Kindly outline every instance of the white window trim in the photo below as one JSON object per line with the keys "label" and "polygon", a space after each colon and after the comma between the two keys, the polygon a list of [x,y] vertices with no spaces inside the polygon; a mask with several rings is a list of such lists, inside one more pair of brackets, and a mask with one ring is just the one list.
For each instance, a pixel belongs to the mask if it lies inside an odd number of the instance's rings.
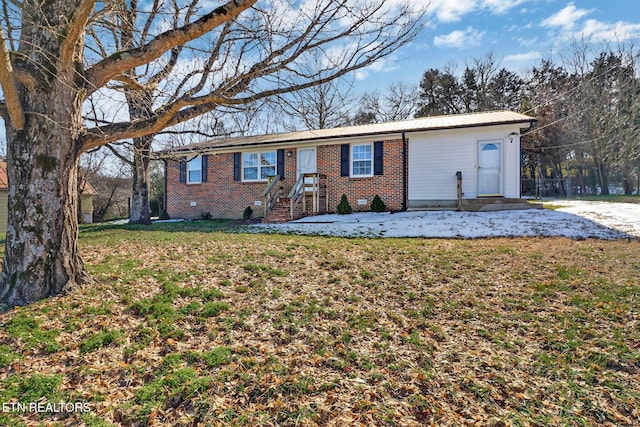
{"label": "white window trim", "polygon": [[[366,178],[374,176],[374,143],[354,143],[350,145],[349,162],[349,172],[351,178]],[[357,146],[371,146],[371,156],[370,160],[371,168],[370,166],[371,173],[367,174],[354,174],[353,168],[354,160],[353,156],[354,152],[353,147]]]}
{"label": "white window trim", "polygon": [[[260,158],[262,154],[269,153],[274,153],[275,162],[273,166],[275,169],[275,174],[279,173],[278,172],[277,167],[277,151],[271,150],[266,151],[254,152],[241,152],[241,182],[266,182],[269,180],[260,178],[262,174],[260,170],[264,167],[260,163]],[[245,167],[245,154],[258,154],[258,166],[249,166]],[[257,172],[258,179],[245,179],[245,168],[253,168],[255,167],[259,168]],[[266,167],[271,167],[270,165]]]}
{"label": "white window trim", "polygon": [[[202,182],[202,156],[198,156],[186,162],[186,166],[185,170],[186,174],[186,183],[189,184],[201,184]],[[190,171],[200,170],[200,180],[196,181],[192,181]],[[192,162],[199,164],[199,168],[193,168],[193,169],[189,166],[193,163]],[[193,162],[196,161],[197,159],[197,162]]]}

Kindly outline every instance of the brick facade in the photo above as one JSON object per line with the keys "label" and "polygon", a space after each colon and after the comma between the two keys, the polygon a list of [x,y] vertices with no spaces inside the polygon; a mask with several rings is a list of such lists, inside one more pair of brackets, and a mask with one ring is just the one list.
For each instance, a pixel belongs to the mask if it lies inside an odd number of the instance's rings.
{"label": "brick facade", "polygon": [[[329,212],[335,212],[342,194],[346,195],[353,211],[368,211],[375,195],[378,194],[389,210],[403,210],[403,192],[405,187],[403,183],[403,160],[402,155],[403,151],[402,140],[384,141],[384,157],[383,174],[362,178],[355,178],[340,176],[341,145],[327,145],[318,147],[318,173],[327,175],[329,200],[328,204]],[[358,206],[358,200],[366,200],[366,204]]]}
{"label": "brick facade", "polygon": [[[172,160],[166,161],[166,189],[167,211],[171,217],[195,219],[209,213],[213,218],[241,218],[246,207],[251,206],[256,217],[262,217],[264,213],[264,202],[262,194],[266,187],[267,182],[248,182],[234,181],[234,153],[217,153],[208,155],[207,181],[199,184],[181,183],[179,162]],[[328,193],[329,197],[328,206],[329,212],[335,212],[342,194],[346,194],[353,211],[368,211],[374,196],[378,194],[389,210],[402,210],[406,187],[406,170],[403,174],[403,144],[401,139],[384,141],[384,157],[383,174],[364,178],[341,177],[341,144],[323,145],[317,147],[317,159],[318,173],[327,175]],[[297,153],[295,148],[285,149],[284,161],[285,165],[284,179],[281,181],[285,196],[296,182],[296,165]],[[261,201],[263,206],[255,206],[256,201]],[[367,202],[362,205],[358,205],[359,200]],[[269,150],[265,145],[264,150]]]}

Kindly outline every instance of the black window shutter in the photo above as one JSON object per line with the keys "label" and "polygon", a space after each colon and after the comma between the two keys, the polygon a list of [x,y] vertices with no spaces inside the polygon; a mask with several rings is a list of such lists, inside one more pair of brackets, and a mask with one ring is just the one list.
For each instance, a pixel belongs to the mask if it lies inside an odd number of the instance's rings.
{"label": "black window shutter", "polygon": [[383,149],[383,141],[375,141],[374,144],[374,175],[383,175],[383,156],[384,158]]}
{"label": "black window shutter", "polygon": [[280,177],[280,179],[284,179],[285,177],[285,153],[284,149],[278,149],[277,152],[277,172]]}
{"label": "black window shutter", "polygon": [[201,182],[207,182],[208,178],[208,155],[202,155],[201,160]]}
{"label": "black window shutter", "polygon": [[234,163],[233,168],[233,177],[234,181],[240,181],[241,179],[241,153],[237,152],[233,154]]}
{"label": "black window shutter", "polygon": [[349,170],[349,166],[350,162],[349,155],[350,149],[349,144],[342,144],[341,147],[341,176],[348,176],[350,175]]}
{"label": "black window shutter", "polygon": [[186,161],[183,159],[182,158],[179,162],[179,182],[181,183],[185,183],[186,181]]}

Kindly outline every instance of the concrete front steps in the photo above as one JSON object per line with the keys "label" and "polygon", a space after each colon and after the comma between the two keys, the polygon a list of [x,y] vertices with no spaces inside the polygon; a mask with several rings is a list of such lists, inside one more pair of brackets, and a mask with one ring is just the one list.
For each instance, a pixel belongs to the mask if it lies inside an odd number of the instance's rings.
{"label": "concrete front steps", "polygon": [[[462,199],[462,211],[473,212],[485,212],[511,210],[542,209],[543,207],[541,203],[530,202],[525,199],[513,198],[491,197],[486,198],[466,199]],[[458,210],[457,200],[432,200],[428,201],[410,202],[409,211],[433,210],[435,211],[444,210],[454,211]],[[265,223],[283,223],[291,220],[290,211],[290,200],[287,198],[281,198],[272,209],[264,220]],[[298,219],[304,216],[301,203],[296,209],[293,219]],[[307,215],[317,215],[317,213],[310,213]]]}
{"label": "concrete front steps", "polygon": [[[542,204],[529,202],[525,199],[515,198],[493,197],[484,197],[472,199],[462,199],[461,203],[462,211],[481,212],[509,210],[542,209]],[[418,210],[459,210],[457,200],[421,200],[419,201],[409,201],[409,210],[413,211]]]}
{"label": "concrete front steps", "polygon": [[514,210],[537,209],[542,209],[543,207],[541,203],[533,203],[529,202],[525,199],[513,198],[501,198],[498,197],[494,198],[488,198],[466,199],[462,200],[462,211],[484,212],[493,211]]}

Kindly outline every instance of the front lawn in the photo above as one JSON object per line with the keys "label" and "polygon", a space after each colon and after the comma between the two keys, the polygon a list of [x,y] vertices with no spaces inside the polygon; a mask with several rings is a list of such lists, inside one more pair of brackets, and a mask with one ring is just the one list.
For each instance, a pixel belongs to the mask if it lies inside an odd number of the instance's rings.
{"label": "front lawn", "polygon": [[[640,269],[640,242],[527,238],[463,240],[423,239],[350,239],[195,231],[173,224],[151,228],[83,227],[80,244],[85,262],[96,281],[95,285],[64,297],[54,298],[0,315],[0,425],[176,425],[588,425],[631,426],[640,423]],[[49,403],[70,403],[57,412]],[[42,410],[28,410],[31,402],[39,402]]]}

